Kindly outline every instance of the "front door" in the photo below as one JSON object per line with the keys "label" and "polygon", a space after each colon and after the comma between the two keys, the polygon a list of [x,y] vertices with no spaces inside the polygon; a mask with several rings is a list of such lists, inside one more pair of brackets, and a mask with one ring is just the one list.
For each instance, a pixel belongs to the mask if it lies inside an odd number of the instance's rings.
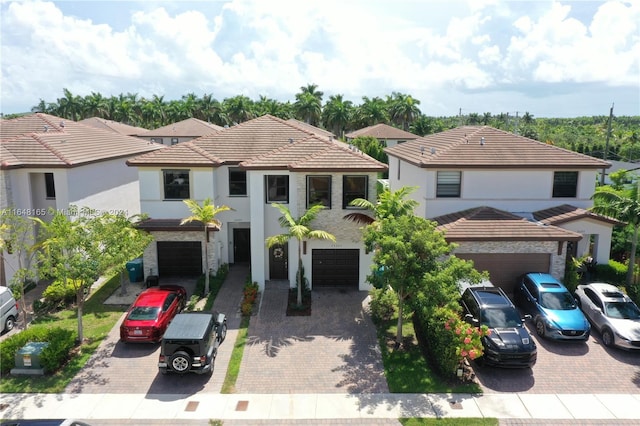
{"label": "front door", "polygon": [[234,228],[233,232],[234,250],[234,263],[246,262],[250,261],[250,228]]}
{"label": "front door", "polygon": [[282,246],[274,246],[269,249],[269,255],[270,275],[270,279],[288,279],[288,256],[287,245]]}

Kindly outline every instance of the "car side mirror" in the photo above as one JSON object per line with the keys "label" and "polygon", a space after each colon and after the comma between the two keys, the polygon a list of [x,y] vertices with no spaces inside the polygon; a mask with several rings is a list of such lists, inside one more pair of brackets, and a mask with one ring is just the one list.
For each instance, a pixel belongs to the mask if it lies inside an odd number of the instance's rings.
{"label": "car side mirror", "polygon": [[594,310],[597,312],[602,313],[602,309],[600,307],[596,306],[595,305]]}
{"label": "car side mirror", "polygon": [[527,320],[531,320],[532,318],[533,317],[529,314],[525,314],[522,320],[523,322]]}

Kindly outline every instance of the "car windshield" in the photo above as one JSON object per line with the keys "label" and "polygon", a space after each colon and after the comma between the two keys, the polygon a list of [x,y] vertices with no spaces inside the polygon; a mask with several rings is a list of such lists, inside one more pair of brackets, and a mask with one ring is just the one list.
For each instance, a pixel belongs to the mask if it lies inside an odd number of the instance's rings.
{"label": "car windshield", "polygon": [[569,310],[577,308],[571,295],[567,292],[542,292],[540,296],[540,305],[545,308],[553,310]]}
{"label": "car windshield", "polygon": [[520,316],[517,311],[509,307],[503,307],[499,308],[491,308],[483,309],[481,313],[481,321],[482,325],[486,325],[491,328],[502,328],[519,327],[522,325]]}
{"label": "car windshield", "polygon": [[157,319],[160,311],[160,307],[135,307],[130,313],[128,317],[129,320],[153,320]]}
{"label": "car windshield", "polygon": [[605,312],[608,317],[620,319],[640,319],[640,309],[636,305],[631,302],[605,302]]}

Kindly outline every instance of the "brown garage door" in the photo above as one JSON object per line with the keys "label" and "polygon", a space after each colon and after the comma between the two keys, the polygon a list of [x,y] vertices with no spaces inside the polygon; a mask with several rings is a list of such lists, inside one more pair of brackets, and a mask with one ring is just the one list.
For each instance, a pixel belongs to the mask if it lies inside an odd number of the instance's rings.
{"label": "brown garage door", "polygon": [[158,261],[160,277],[167,276],[197,276],[202,274],[202,251],[200,241],[190,242],[180,241],[182,242],[157,242]]}
{"label": "brown garage door", "polygon": [[476,253],[472,254],[461,253],[455,255],[461,259],[474,260],[475,269],[482,271],[487,270],[490,275],[490,280],[493,284],[502,288],[509,294],[513,294],[514,287],[519,275],[529,272],[541,272],[548,273],[550,270],[550,255],[543,253],[490,253],[480,254]]}
{"label": "brown garage door", "polygon": [[359,285],[359,249],[312,249],[312,286],[314,289],[320,287],[337,287],[353,289],[358,289]]}

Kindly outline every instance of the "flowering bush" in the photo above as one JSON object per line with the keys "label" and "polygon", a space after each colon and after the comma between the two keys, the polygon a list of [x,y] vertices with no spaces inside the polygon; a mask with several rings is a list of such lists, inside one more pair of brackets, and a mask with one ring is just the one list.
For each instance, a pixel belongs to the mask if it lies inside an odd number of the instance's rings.
{"label": "flowering bush", "polygon": [[454,333],[457,347],[456,348],[456,354],[459,358],[460,364],[466,359],[473,360],[483,355],[483,348],[481,338],[490,334],[490,331],[486,325],[476,327],[458,318],[451,318],[445,322],[445,329]]}
{"label": "flowering bush", "polygon": [[243,299],[241,303],[241,311],[244,316],[248,316],[252,314],[253,306],[257,298],[259,288],[257,283],[253,282],[247,282],[244,287],[243,292]]}

